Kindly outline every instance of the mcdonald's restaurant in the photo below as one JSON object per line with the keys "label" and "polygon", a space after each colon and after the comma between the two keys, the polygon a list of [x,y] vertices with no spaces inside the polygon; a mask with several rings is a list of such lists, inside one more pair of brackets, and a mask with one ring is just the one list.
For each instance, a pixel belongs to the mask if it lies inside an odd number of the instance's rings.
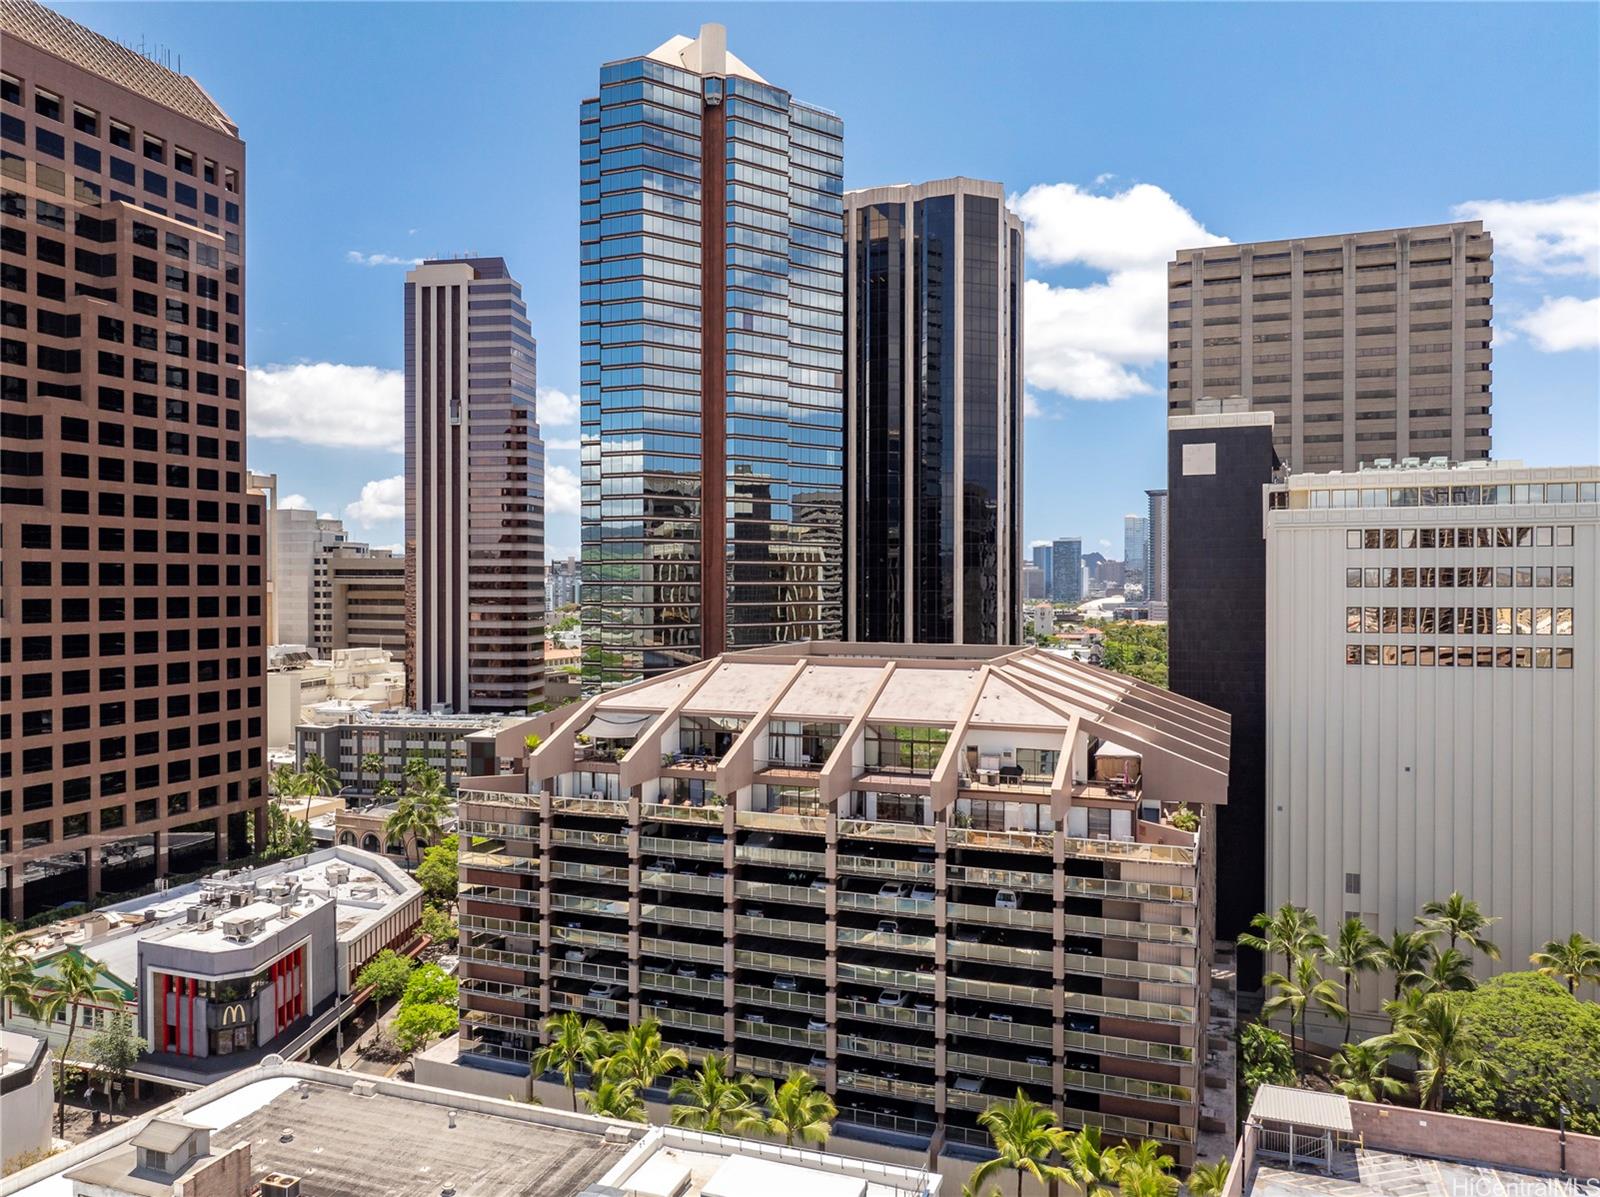
{"label": "mcdonald's restaurant", "polygon": [[205,922],[179,926],[139,943],[141,1030],[153,1053],[198,1059],[255,1053],[288,1043],[337,998],[336,913],[332,902],[304,902],[294,905],[255,901]]}

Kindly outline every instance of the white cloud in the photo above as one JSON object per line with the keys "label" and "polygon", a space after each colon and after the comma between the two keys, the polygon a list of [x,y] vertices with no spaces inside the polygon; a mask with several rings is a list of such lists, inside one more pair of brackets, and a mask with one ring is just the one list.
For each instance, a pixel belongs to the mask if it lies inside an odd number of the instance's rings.
{"label": "white cloud", "polygon": [[1035,278],[1026,282],[1026,380],[1031,385],[1076,399],[1118,400],[1155,390],[1137,371],[1164,359],[1166,339],[1166,264],[1176,249],[1228,243],[1228,239],[1210,232],[1163,189],[1143,182],[1109,194],[1099,194],[1070,183],[1037,185],[1009,201],[1024,221],[1029,259],[1046,266],[1079,266],[1103,274],[1105,279],[1077,287],[1057,286]]}
{"label": "white cloud", "polygon": [[1600,349],[1600,297],[1584,299],[1566,296],[1562,297],[1546,297],[1537,309],[1512,321],[1514,327],[1527,335],[1537,349],[1547,352]]}
{"label": "white cloud", "polygon": [[365,253],[355,250],[348,250],[344,259],[352,264],[368,267],[382,267],[399,266],[412,267],[421,265],[424,259],[404,257],[381,252]]}
{"label": "white cloud", "polygon": [[364,484],[359,498],[345,507],[344,512],[345,518],[356,524],[368,527],[404,517],[405,479],[403,473],[385,479],[370,481]]}
{"label": "white cloud", "polygon": [[305,496],[298,493],[283,496],[277,503],[277,509],[311,510],[313,506]]}
{"label": "white cloud", "polygon": [[576,424],[579,418],[579,401],[575,396],[553,388],[539,388],[537,395],[538,405],[537,415],[541,426],[560,426]]}
{"label": "white cloud", "polygon": [[1535,200],[1476,200],[1456,205],[1452,213],[1458,219],[1481,220],[1493,239],[1497,259],[1528,275],[1581,275],[1600,276],[1600,192]]}
{"label": "white cloud", "polygon": [[574,452],[580,449],[581,445],[579,438],[557,438],[545,441],[546,451],[559,452]]}
{"label": "white cloud", "polygon": [[580,505],[580,492],[578,476],[573,470],[563,465],[547,465],[545,476],[545,509],[547,514],[557,513],[578,514]]}
{"label": "white cloud", "polygon": [[327,362],[252,367],[249,371],[250,432],[257,437],[291,440],[318,446],[403,451],[403,375],[401,371]]}

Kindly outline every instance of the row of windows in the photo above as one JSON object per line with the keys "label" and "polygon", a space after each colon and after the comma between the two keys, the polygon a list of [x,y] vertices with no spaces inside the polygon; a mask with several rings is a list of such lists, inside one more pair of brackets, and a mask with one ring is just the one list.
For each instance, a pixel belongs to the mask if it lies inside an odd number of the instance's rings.
{"label": "row of windows", "polygon": [[1568,546],[1573,544],[1574,529],[1572,525],[1540,526],[1513,526],[1445,528],[1398,528],[1346,529],[1346,549],[1485,548]]}
{"label": "row of windows", "polygon": [[1552,668],[1568,670],[1573,669],[1574,655],[1572,648],[1478,647],[1443,645],[1347,645],[1345,657],[1346,665],[1366,665],[1476,668]]}
{"label": "row of windows", "polygon": [[1575,569],[1569,565],[1556,566],[1398,567],[1346,568],[1346,586],[1353,588],[1422,588],[1551,587],[1572,587]]}
{"label": "row of windows", "polygon": [[1403,607],[1346,607],[1346,634],[1425,634],[1498,635],[1573,635],[1573,607]]}
{"label": "row of windows", "polygon": [[1343,488],[1331,490],[1290,491],[1287,506],[1294,508],[1418,507],[1590,502],[1600,501],[1600,481],[1584,482],[1403,487]]}

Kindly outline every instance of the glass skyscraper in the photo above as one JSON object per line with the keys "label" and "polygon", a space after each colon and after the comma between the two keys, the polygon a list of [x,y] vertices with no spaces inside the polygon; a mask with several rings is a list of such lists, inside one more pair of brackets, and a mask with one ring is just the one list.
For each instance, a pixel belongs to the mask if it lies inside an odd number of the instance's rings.
{"label": "glass skyscraper", "polygon": [[727,52],[723,27],[707,24],[696,39],[677,36],[649,54],[604,65],[597,97],[583,102],[580,113],[583,684],[612,687],[735,648],[843,634],[843,123],[833,114],[798,102]]}
{"label": "glass skyscraper", "polygon": [[1022,225],[1006,206],[1000,183],[956,178],[850,192],[846,197],[850,328],[848,385],[847,622],[851,640],[916,643],[1010,644],[1021,638]]}

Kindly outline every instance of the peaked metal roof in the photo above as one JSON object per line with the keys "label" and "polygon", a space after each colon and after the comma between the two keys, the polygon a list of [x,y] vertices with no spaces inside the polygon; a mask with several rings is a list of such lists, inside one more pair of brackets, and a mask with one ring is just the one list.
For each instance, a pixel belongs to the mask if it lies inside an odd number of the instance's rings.
{"label": "peaked metal roof", "polygon": [[1339,1095],[1264,1083],[1258,1090],[1251,1107],[1250,1119],[1290,1124],[1296,1126],[1351,1133],[1353,1129],[1348,1098]]}

